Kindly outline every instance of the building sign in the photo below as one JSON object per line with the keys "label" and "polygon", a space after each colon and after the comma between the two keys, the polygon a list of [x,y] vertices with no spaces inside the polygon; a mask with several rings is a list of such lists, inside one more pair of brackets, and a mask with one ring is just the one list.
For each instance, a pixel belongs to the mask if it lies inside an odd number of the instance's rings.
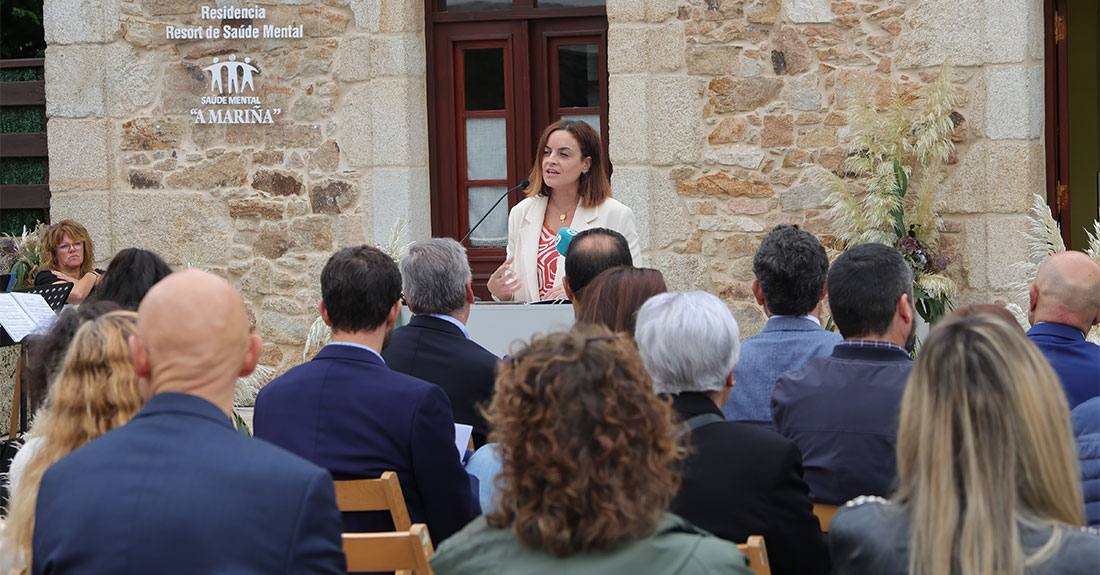
{"label": "building sign", "polygon": [[[255,94],[255,77],[261,73],[251,57],[230,54],[226,57],[214,57],[212,63],[201,69],[209,75],[210,83],[209,94],[201,97],[199,103],[202,107],[191,108],[190,112],[196,124],[273,124],[281,109],[264,107],[260,97]],[[239,8],[232,6],[222,7],[202,6],[199,15],[199,21],[218,20],[220,25],[206,24],[186,27],[166,26],[166,38],[171,40],[212,39],[220,40],[277,39],[304,38],[304,25],[277,26],[262,24],[256,27],[255,21],[265,19],[267,15],[265,7]],[[226,19],[242,22],[238,25],[225,24]]]}

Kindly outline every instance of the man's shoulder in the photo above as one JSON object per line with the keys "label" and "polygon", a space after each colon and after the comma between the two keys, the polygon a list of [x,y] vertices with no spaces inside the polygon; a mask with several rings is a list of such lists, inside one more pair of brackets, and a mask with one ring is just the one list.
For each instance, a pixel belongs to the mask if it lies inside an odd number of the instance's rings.
{"label": "man's shoulder", "polygon": [[697,433],[700,442],[706,442],[705,447],[701,447],[699,453],[709,452],[708,458],[728,454],[752,454],[753,465],[775,463],[787,455],[794,446],[793,442],[775,432],[753,424],[731,421],[725,421],[701,428]]}

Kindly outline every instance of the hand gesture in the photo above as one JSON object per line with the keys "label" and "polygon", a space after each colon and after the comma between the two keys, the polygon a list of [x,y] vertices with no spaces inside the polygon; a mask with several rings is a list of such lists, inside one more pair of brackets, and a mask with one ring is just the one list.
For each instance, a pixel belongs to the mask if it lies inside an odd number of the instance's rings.
{"label": "hand gesture", "polygon": [[491,274],[487,283],[487,287],[492,294],[497,298],[501,300],[507,301],[512,299],[514,293],[521,289],[522,284],[510,267],[515,257],[508,257],[498,269]]}

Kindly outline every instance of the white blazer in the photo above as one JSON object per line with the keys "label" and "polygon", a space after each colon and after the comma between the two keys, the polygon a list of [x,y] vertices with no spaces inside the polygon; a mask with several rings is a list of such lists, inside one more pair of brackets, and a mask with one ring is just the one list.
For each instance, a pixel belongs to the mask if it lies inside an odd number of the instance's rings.
{"label": "white blazer", "polygon": [[[507,255],[515,258],[512,268],[523,287],[513,295],[512,301],[535,301],[539,299],[537,280],[537,256],[538,244],[548,202],[548,196],[537,195],[525,199],[511,209],[509,213]],[[632,258],[637,263],[640,259],[640,244],[632,210],[614,198],[607,198],[601,205],[591,208],[580,205],[575,211],[570,227],[578,231],[599,227],[609,228],[622,234],[628,243]],[[555,287],[561,285],[564,275],[564,256],[559,255],[557,276],[554,283]]]}

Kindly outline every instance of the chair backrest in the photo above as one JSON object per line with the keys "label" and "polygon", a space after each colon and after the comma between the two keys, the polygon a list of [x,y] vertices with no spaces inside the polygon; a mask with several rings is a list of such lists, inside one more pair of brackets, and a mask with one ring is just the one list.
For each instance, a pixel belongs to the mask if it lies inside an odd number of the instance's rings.
{"label": "chair backrest", "polygon": [[386,572],[391,571],[413,575],[431,575],[433,572],[428,562],[434,551],[426,524],[413,524],[408,531],[372,533],[344,533],[342,537],[348,572]]}
{"label": "chair backrest", "polygon": [[410,529],[412,525],[397,475],[394,471],[385,471],[379,479],[345,480],[334,481],[336,499],[339,509],[344,512],[375,511],[389,511],[396,531],[405,531]]}
{"label": "chair backrest", "polygon": [[747,543],[741,544],[737,544],[738,549],[749,559],[749,569],[757,575],[771,575],[770,563],[768,559],[764,539],[762,536],[754,535],[748,537]]}
{"label": "chair backrest", "polygon": [[833,516],[839,508],[839,505],[834,505],[815,503],[813,506],[813,511],[819,521],[822,532],[828,532]]}

